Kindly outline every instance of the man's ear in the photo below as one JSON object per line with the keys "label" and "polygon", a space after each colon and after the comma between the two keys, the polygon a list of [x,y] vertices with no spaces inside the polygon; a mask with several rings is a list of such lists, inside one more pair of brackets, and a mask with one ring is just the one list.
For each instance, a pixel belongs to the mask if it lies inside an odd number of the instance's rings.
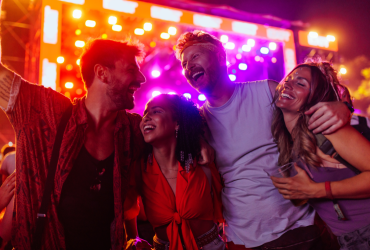
{"label": "man's ear", "polygon": [[216,54],[217,59],[219,63],[219,65],[223,66],[227,66],[226,57],[227,56],[222,53],[218,52]]}
{"label": "man's ear", "polygon": [[97,63],[94,67],[94,69],[95,77],[101,81],[102,82],[107,83],[109,82],[110,74],[109,69],[106,67],[102,65],[98,64]]}

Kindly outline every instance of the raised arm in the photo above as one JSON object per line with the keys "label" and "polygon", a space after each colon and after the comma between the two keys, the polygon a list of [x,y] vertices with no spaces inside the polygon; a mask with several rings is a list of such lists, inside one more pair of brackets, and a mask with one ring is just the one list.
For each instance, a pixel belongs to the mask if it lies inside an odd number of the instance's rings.
{"label": "raised arm", "polygon": [[0,107],[4,110],[6,110],[8,106],[9,101],[11,96],[10,94],[13,80],[14,76],[14,73],[5,67],[0,62]]}

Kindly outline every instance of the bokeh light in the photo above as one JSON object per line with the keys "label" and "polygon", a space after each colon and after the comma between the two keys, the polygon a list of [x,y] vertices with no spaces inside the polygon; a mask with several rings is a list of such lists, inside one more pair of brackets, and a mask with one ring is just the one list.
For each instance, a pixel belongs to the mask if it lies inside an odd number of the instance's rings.
{"label": "bokeh light", "polygon": [[64,63],[65,60],[63,56],[59,56],[57,59],[57,62],[60,64]]}
{"label": "bokeh light", "polygon": [[260,61],[261,57],[259,56],[255,56],[255,61],[258,61],[256,62]]}
{"label": "bokeh light", "polygon": [[168,33],[168,34],[172,35],[176,35],[177,31],[177,29],[176,28],[171,26],[170,28],[169,26]]}
{"label": "bokeh light", "polygon": [[240,63],[238,67],[239,67],[240,70],[247,70],[247,64],[244,63]]}
{"label": "bokeh light", "polygon": [[242,49],[244,52],[247,52],[251,51],[251,46],[249,45],[244,45],[243,44]]}
{"label": "bokeh light", "polygon": [[236,58],[240,60],[242,57],[242,55],[238,53],[236,56]]}
{"label": "bokeh light", "polygon": [[120,32],[122,30],[122,26],[120,25],[113,25],[112,28],[113,32],[114,31]]}
{"label": "bokeh light", "polygon": [[331,42],[334,42],[335,41],[335,37],[331,35],[327,35],[327,40]]}
{"label": "bokeh light", "polygon": [[77,18],[75,19],[81,18],[82,14],[82,11],[77,9],[76,8],[73,12],[72,16],[74,17],[72,18]]}
{"label": "bokeh light", "polygon": [[247,41],[247,45],[251,46],[249,47],[254,47],[256,42],[255,41],[254,39],[248,39]]}
{"label": "bokeh light", "polygon": [[177,95],[177,93],[175,92],[168,92],[169,95]]}
{"label": "bokeh light", "polygon": [[96,26],[96,22],[92,20],[86,20],[85,25],[88,27],[95,27]]}
{"label": "bokeh light", "polygon": [[235,48],[235,44],[231,42],[227,42],[224,47],[227,49],[231,50]]}
{"label": "bokeh light", "polygon": [[80,59],[77,59],[76,62],[77,65],[80,65]]}
{"label": "bokeh light", "polygon": [[143,35],[144,34],[144,30],[140,28],[136,28],[134,31],[134,34],[139,35]]}
{"label": "bokeh light", "polygon": [[226,35],[221,35],[220,41],[223,43],[227,43],[228,41],[228,36]]}
{"label": "bokeh light", "polygon": [[269,49],[266,47],[261,47],[260,52],[263,54],[268,54],[269,53]]}
{"label": "bokeh light", "polygon": [[229,78],[231,81],[235,81],[236,80],[236,76],[233,74],[229,74]]}
{"label": "bokeh light", "polygon": [[152,70],[151,75],[155,78],[159,77],[161,74],[162,73],[158,70]]}
{"label": "bokeh light", "polygon": [[155,47],[156,46],[156,42],[152,41],[150,43],[150,47]]}
{"label": "bokeh light", "polygon": [[269,45],[269,49],[274,51],[275,50],[277,49],[277,44],[274,42],[270,42]]}
{"label": "bokeh light", "polygon": [[152,93],[152,97],[155,97],[162,94],[161,93],[160,91],[153,91]]}
{"label": "bokeh light", "polygon": [[152,24],[148,22],[146,23],[144,23],[143,29],[146,31],[151,31],[152,29]]}
{"label": "bokeh light", "polygon": [[65,88],[70,89],[72,89],[74,86],[75,85],[71,82],[66,82],[65,84]]}
{"label": "bokeh light", "polygon": [[112,25],[115,25],[117,22],[117,17],[113,16],[110,16],[108,19],[108,23]]}
{"label": "bokeh light", "polygon": [[340,69],[340,73],[342,74],[346,74],[347,73],[347,69],[343,67],[341,68]]}
{"label": "bokeh light", "polygon": [[308,36],[312,38],[318,38],[318,33],[316,32],[309,32]]}
{"label": "bokeh light", "polygon": [[167,33],[163,33],[165,32],[161,33],[160,37],[163,39],[169,39],[170,37],[171,36]]}
{"label": "bokeh light", "polygon": [[185,98],[189,100],[190,98],[191,100],[191,94],[189,93],[184,93],[183,95]]}
{"label": "bokeh light", "polygon": [[206,99],[206,98],[204,94],[200,94],[198,97],[198,100],[203,101],[207,100]]}
{"label": "bokeh light", "polygon": [[76,35],[79,35],[83,32],[79,29],[77,29],[75,32]]}
{"label": "bokeh light", "polygon": [[108,35],[106,34],[102,34],[101,38],[102,36],[102,39],[107,39],[108,37]]}
{"label": "bokeh light", "polygon": [[83,92],[84,91],[80,88],[76,90],[76,94],[79,95],[81,95]]}
{"label": "bokeh light", "polygon": [[81,48],[85,46],[85,42],[80,40],[78,40],[75,42],[75,46]]}
{"label": "bokeh light", "polygon": [[277,61],[278,60],[274,57],[271,59],[272,63],[276,63]]}

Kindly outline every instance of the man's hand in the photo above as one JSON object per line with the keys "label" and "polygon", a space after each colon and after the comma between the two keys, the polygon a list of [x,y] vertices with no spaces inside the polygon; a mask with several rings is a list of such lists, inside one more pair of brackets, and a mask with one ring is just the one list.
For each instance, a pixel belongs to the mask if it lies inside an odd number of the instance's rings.
{"label": "man's hand", "polygon": [[2,210],[8,205],[14,194],[15,184],[15,172],[13,172],[10,176],[9,175],[0,188],[0,211]]}
{"label": "man's hand", "polygon": [[305,200],[305,199],[325,197],[326,193],[325,188],[322,183],[317,183],[311,180],[307,174],[304,170],[296,166],[294,166],[298,174],[293,177],[286,177],[282,178],[270,176],[272,180],[274,185],[283,196],[286,199],[300,199]]}
{"label": "man's hand", "polygon": [[198,160],[198,164],[204,166],[214,161],[215,156],[215,152],[213,148],[202,138],[200,138],[200,143],[201,149],[200,156]]}
{"label": "man's hand", "polygon": [[321,102],[315,105],[305,112],[306,115],[312,115],[308,122],[308,128],[313,131],[314,134],[320,133],[325,134],[329,134],[334,132],[345,125],[349,122],[351,117],[351,113],[348,108],[345,104],[339,101],[333,102]]}
{"label": "man's hand", "polygon": [[146,249],[150,250],[152,247],[148,242],[144,240],[137,237],[137,238],[129,240],[127,243],[126,248],[126,250],[137,250]]}

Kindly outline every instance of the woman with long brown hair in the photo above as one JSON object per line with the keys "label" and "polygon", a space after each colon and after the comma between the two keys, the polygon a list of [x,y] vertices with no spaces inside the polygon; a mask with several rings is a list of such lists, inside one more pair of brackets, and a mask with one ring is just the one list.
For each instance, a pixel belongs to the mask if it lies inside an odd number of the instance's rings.
{"label": "woman with long brown hair", "polygon": [[319,215],[327,224],[338,238],[341,249],[370,249],[370,142],[348,124],[337,131],[325,136],[332,144],[336,152],[345,160],[362,173],[359,174],[330,156],[323,153],[317,146],[315,134],[308,129],[308,116],[303,113],[319,102],[328,102],[342,99],[345,88],[339,82],[336,72],[330,63],[311,60],[312,61],[296,66],[278,86],[274,99],[275,108],[272,126],[272,132],[278,146],[280,154],[279,159],[279,165],[283,165],[291,161],[302,162],[301,168],[296,166],[297,176],[283,178],[271,177],[275,186],[286,199],[308,199],[309,204],[313,206]]}

